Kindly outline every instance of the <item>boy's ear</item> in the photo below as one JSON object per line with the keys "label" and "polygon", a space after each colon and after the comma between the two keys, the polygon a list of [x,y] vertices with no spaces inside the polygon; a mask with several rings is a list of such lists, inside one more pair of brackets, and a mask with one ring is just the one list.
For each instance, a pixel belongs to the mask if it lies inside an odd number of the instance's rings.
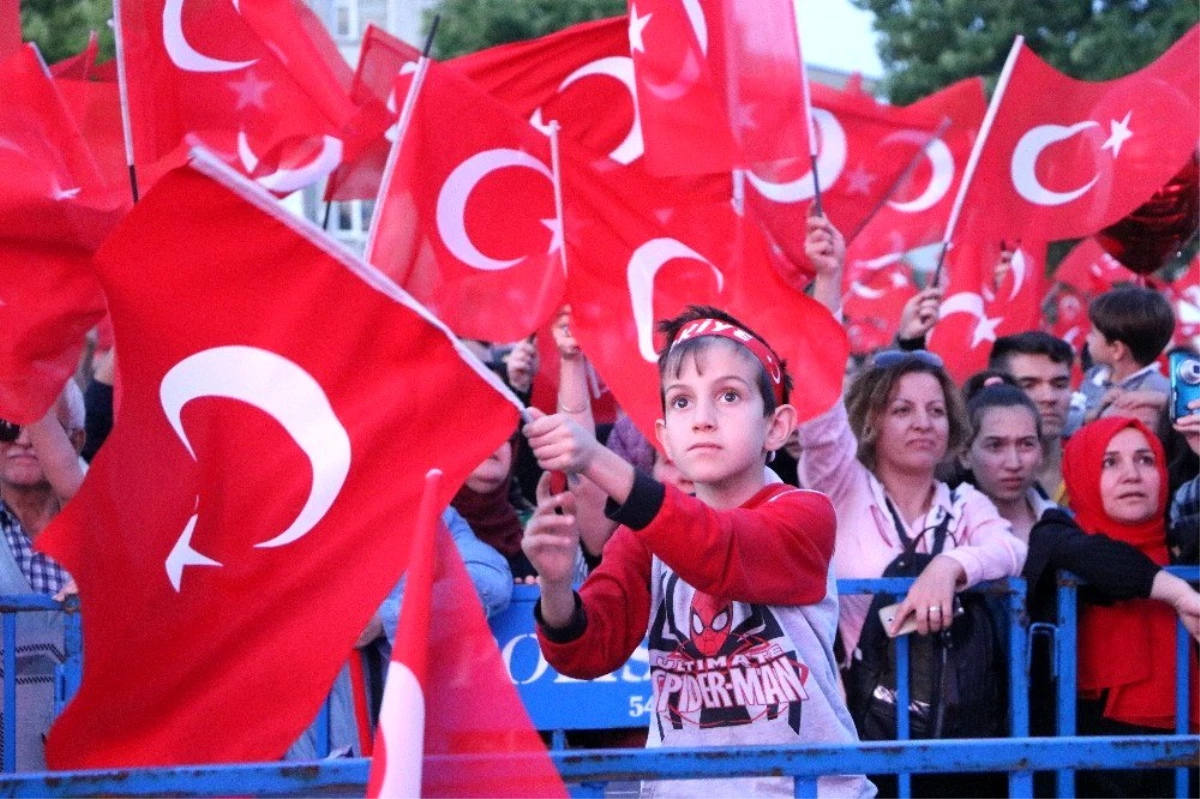
{"label": "boy's ear", "polygon": [[774,451],[782,448],[797,425],[797,411],[791,404],[784,404],[774,410],[768,423],[767,434],[764,443],[765,450]]}

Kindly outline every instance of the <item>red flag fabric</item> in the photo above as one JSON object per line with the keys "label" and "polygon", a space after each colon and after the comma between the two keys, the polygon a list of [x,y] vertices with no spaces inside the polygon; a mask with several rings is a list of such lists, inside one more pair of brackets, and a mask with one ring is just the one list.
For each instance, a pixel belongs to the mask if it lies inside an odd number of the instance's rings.
{"label": "red flag fabric", "polygon": [[673,0],[630,0],[629,39],[637,87],[637,96],[647,151],[646,168],[654,175],[718,173],[749,164],[808,155],[807,121],[804,112],[801,64],[793,4],[788,0],[762,0],[754,3],[714,0],[680,3]]}
{"label": "red flag fabric", "polygon": [[1135,279],[1135,275],[1115,258],[1102,248],[1094,238],[1088,237],[1077,244],[1060,263],[1054,274],[1054,279],[1073,288],[1077,292],[1089,299],[1110,289],[1119,282],[1128,282]]}
{"label": "red flag fabric", "polygon": [[654,321],[679,313],[688,304],[711,304],[725,309],[764,337],[787,363],[799,386],[792,399],[803,419],[825,411],[839,396],[848,350],[845,331],[825,308],[786,283],[771,266],[758,227],[734,213],[729,203],[675,207],[673,197],[665,203],[654,195],[656,183],[633,170],[612,169],[607,159],[589,163],[564,151],[564,198],[569,256],[567,298],[571,306],[573,333],[622,406],[652,442],[654,421],[662,415],[655,359],[660,343],[653,330]]}
{"label": "red flag fabric", "polygon": [[940,309],[940,318],[929,337],[929,349],[941,355],[951,376],[960,383],[975,372],[985,368],[992,343],[997,337],[1038,329],[1042,318],[1041,308],[1044,295],[1046,244],[1023,242],[1015,246],[1007,269],[997,269],[1001,251],[1000,242],[957,245],[948,253],[946,270],[950,278]]}
{"label": "red flag fabric", "polygon": [[[564,283],[561,228],[557,217],[549,138],[452,69],[430,61],[407,131],[403,135],[394,169],[382,192],[366,257],[429,308],[458,335],[488,341],[514,341],[532,334],[561,304]],[[406,94],[409,77],[405,75],[397,85],[398,97]]]}
{"label": "red flag fabric", "polygon": [[[389,668],[367,796],[564,797],[568,794],[509,677],[460,557],[446,529],[437,522],[437,507],[430,505],[427,523],[419,527],[415,536],[392,663]],[[519,763],[473,761],[448,763],[437,755],[526,753]]]}
{"label": "red flag fabric", "polygon": [[86,265],[91,254],[117,221],[123,208],[108,192],[83,139],[34,46],[26,45],[0,64],[0,85],[5,86],[6,102],[0,105],[0,166],[5,177],[0,193],[0,354],[0,417],[23,424],[42,417],[76,368],[86,332],[103,316],[105,304],[100,288]]}
{"label": "red flag fabric", "polygon": [[901,313],[905,304],[918,290],[912,279],[912,268],[902,257],[880,263],[869,270],[864,269],[851,281],[843,297],[842,311],[850,342],[851,351],[858,355],[865,355],[891,346],[897,331]]}
{"label": "red flag fabric", "polygon": [[518,421],[514,398],[436,320],[375,270],[345,253],[315,227],[281,209],[268,193],[233,174],[214,157],[203,154],[158,182],[98,252],[94,263],[107,293],[119,342],[124,393],[121,413],[78,494],[39,538],[38,545],[68,567],[79,584],[87,656],[81,688],[49,733],[46,762],[55,769],[273,760],[279,757],[312,720],[356,638],[405,567],[422,474],[435,467],[445,474],[437,502],[444,506],[472,469],[512,433]]}
{"label": "red flag fabric", "polygon": [[5,58],[17,51],[21,45],[22,39],[20,20],[19,0],[0,0],[0,59]]}
{"label": "red flag fabric", "polygon": [[[814,84],[812,90],[814,124],[818,140],[817,176],[822,190],[822,207],[825,214],[849,239],[885,197],[887,191],[906,169],[923,144],[933,136],[942,117],[924,104],[898,108],[882,105],[859,89],[841,91]],[[815,190],[810,156],[803,156],[754,165],[745,173],[747,206],[781,248],[791,264],[811,276],[803,248],[807,217]],[[946,191],[940,184],[946,168],[943,152],[945,144],[939,141],[930,146],[929,166],[942,170],[930,178],[930,197],[916,200],[917,205],[925,203],[938,191]]]}
{"label": "red flag fabric", "polygon": [[346,157],[354,157],[387,126],[382,106],[356,107],[348,96],[350,72],[339,57],[335,63],[328,55],[336,49],[321,26],[312,24],[312,12],[299,0],[245,0],[232,4],[215,0],[116,0],[115,7],[135,157],[141,185],[149,185],[160,173],[182,162],[188,148],[198,141],[271,190],[282,195],[325,177]]}
{"label": "red flag fabric", "polygon": [[1176,319],[1176,329],[1172,344],[1176,346],[1183,345],[1200,348],[1200,255],[1196,255],[1192,260],[1187,270],[1181,274],[1170,284],[1165,287],[1164,292],[1172,304]]}
{"label": "red flag fabric", "polygon": [[[395,94],[395,81],[404,64],[416,64],[421,54],[418,49],[373,25],[368,25],[363,37],[359,59],[350,90],[350,99],[358,106],[383,105],[393,119],[397,117],[403,97],[397,98]],[[365,146],[358,157],[344,162],[332,173],[326,186],[325,201],[341,201],[376,198],[389,153],[396,138],[396,128],[393,124],[381,136]]]}
{"label": "red flag fabric", "polygon": [[1200,26],[1196,26],[1153,64],[1120,79],[1095,83],[1077,81],[1062,75],[1021,43],[979,158],[978,167],[965,197],[960,224],[982,235],[1045,241],[1089,235],[1127,215],[1168,182],[1196,151],[1196,131],[1200,123]]}

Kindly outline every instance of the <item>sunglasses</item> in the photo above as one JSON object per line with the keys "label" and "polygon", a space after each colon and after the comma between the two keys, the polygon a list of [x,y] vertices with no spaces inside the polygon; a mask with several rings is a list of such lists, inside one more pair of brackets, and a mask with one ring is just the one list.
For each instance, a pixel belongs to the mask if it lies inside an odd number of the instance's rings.
{"label": "sunglasses", "polygon": [[936,368],[944,368],[944,361],[940,356],[927,350],[914,350],[910,351],[893,349],[877,353],[872,358],[873,366],[880,368],[888,368],[911,361],[916,361],[928,366]]}
{"label": "sunglasses", "polygon": [[21,432],[21,426],[4,420],[0,420],[0,443],[11,443],[17,440]]}

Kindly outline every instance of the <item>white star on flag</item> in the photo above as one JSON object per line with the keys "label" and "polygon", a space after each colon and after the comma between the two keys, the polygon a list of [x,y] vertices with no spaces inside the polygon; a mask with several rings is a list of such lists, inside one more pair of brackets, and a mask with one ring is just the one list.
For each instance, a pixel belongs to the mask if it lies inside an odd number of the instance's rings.
{"label": "white star on flag", "polygon": [[996,329],[1003,321],[1003,317],[990,318],[984,313],[979,319],[979,321],[974,330],[971,349],[975,349],[981,342],[986,341],[994,342],[997,338],[996,333]]}
{"label": "white star on flag", "polygon": [[1114,160],[1118,157],[1122,144],[1134,135],[1128,128],[1132,112],[1130,110],[1120,122],[1114,120],[1110,120],[1110,137],[1101,145],[1101,149],[1111,149]]}
{"label": "white star on flag", "polygon": [[265,111],[264,95],[266,91],[272,87],[272,82],[259,80],[254,74],[252,70],[248,70],[241,82],[229,81],[226,85],[237,94],[236,110],[242,110],[248,107],[253,106]]}
{"label": "white star on flag", "polygon": [[630,5],[630,12],[629,36],[631,52],[645,52],[645,48],[643,40],[643,30],[654,14],[649,13],[641,17],[638,16],[636,6]]}
{"label": "white star on flag", "polygon": [[547,229],[551,231],[552,235],[547,253],[553,253],[562,249],[563,245],[563,235],[561,223],[557,218],[547,218],[540,221]]}
{"label": "white star on flag", "polygon": [[860,162],[853,171],[847,173],[846,177],[849,183],[846,190],[848,194],[870,195],[872,184],[877,177],[866,170]]}

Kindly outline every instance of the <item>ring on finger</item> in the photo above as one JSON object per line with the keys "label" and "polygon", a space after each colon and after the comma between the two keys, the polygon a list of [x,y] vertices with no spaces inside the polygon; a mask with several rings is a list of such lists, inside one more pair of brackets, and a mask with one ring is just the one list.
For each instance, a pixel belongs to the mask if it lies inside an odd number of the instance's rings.
{"label": "ring on finger", "polygon": [[941,614],[942,610],[941,605],[934,605],[929,607],[929,613],[935,613]]}

